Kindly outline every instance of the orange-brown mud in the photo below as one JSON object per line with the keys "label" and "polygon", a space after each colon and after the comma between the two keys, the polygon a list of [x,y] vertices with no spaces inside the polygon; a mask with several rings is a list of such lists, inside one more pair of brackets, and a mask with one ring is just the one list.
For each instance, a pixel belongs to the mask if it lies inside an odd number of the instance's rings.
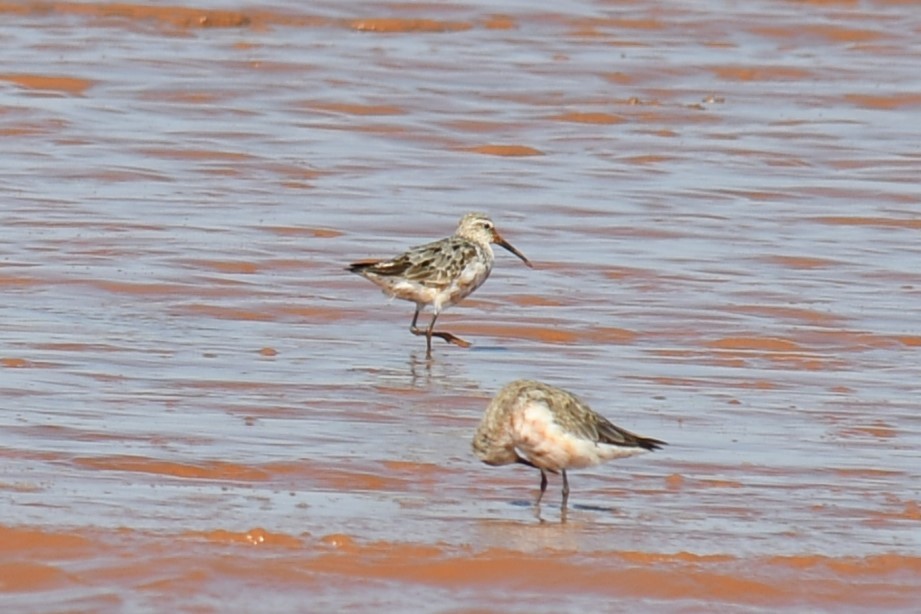
{"label": "orange-brown mud", "polygon": [[[911,2],[579,2],[562,3],[269,3],[178,6],[83,2],[0,2],[0,113],[2,214],[0,390],[5,400],[0,438],[0,601],[7,612],[250,611],[605,612],[916,611],[921,600],[921,309],[921,81],[921,14]],[[571,474],[570,514],[560,522],[558,478],[552,478],[539,521],[530,506],[539,482],[534,469],[480,465],[469,450],[471,433],[491,395],[509,379],[539,378],[572,389],[620,425],[671,444],[656,453]],[[447,235],[467,210],[487,210],[506,237],[535,263],[533,271],[499,248],[494,275],[473,297],[439,317],[439,326],[475,343],[468,351],[436,340],[434,361],[425,361],[423,340],[408,333],[413,305],[388,299],[344,266]]]}

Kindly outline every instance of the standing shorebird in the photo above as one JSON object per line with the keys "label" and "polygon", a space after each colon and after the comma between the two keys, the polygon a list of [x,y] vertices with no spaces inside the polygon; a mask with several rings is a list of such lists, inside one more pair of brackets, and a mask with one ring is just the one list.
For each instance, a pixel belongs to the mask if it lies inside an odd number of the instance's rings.
{"label": "standing shorebird", "polygon": [[[454,235],[438,241],[415,247],[390,260],[376,260],[356,262],[349,266],[348,270],[363,276],[382,288],[389,296],[414,302],[416,307],[410,329],[413,334],[426,336],[427,358],[431,358],[431,340],[434,335],[462,347],[469,347],[470,343],[448,332],[434,330],[435,321],[442,310],[459,302],[485,282],[491,272],[494,260],[493,243],[501,246],[519,257],[529,267],[533,266],[525,256],[501,237],[490,218],[481,213],[468,213],[460,221]],[[433,316],[427,329],[416,327],[420,311],[427,305],[431,305]]]}
{"label": "standing shorebird", "polygon": [[506,385],[489,404],[473,439],[473,449],[478,458],[485,463],[493,466],[517,463],[540,469],[541,475],[540,492],[535,505],[538,515],[540,503],[547,486],[546,471],[562,474],[563,485],[561,510],[565,518],[569,492],[567,469],[585,468],[613,459],[626,457],[657,449],[666,442],[636,435],[617,426],[595,412],[587,405],[568,391],[533,380],[516,380]]}

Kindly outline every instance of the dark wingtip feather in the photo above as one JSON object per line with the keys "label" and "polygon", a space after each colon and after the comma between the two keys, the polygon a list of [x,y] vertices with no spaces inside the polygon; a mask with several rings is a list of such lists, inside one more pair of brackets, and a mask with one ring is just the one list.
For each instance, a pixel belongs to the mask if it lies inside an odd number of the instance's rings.
{"label": "dark wingtip feather", "polygon": [[667,443],[663,441],[651,438],[641,437],[637,437],[638,446],[644,449],[649,450],[655,450],[659,449],[663,446],[667,445]]}
{"label": "dark wingtip feather", "polygon": [[398,277],[405,273],[412,263],[406,258],[399,258],[393,261],[375,260],[369,260],[361,261],[350,264],[347,268],[348,271],[362,275],[367,273],[371,273],[377,276],[388,277]]}
{"label": "dark wingtip feather", "polygon": [[366,260],[352,263],[347,266],[346,270],[353,273],[361,273],[367,269],[375,265],[380,261],[372,260]]}
{"label": "dark wingtip feather", "polygon": [[638,447],[645,450],[656,450],[667,444],[663,441],[648,437],[641,436],[622,428],[616,426],[605,419],[601,418],[597,424],[598,432],[598,442],[627,447]]}

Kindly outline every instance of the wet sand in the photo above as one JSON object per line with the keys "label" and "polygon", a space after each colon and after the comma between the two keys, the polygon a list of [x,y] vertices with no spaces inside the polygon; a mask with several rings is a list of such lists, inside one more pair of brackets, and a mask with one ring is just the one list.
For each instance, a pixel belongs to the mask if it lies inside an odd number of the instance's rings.
{"label": "wet sand", "polygon": [[[921,601],[921,415],[919,411],[921,98],[917,66],[921,12],[896,0],[732,3],[350,3],[170,6],[65,2],[0,4],[0,134],[3,195],[0,384],[5,403],[0,434],[0,604],[15,612],[278,611],[558,612],[563,611],[914,611]],[[618,425],[671,444],[655,453],[572,473],[568,522],[560,523],[558,480],[552,480],[539,521],[530,507],[539,483],[534,469],[482,466],[470,452],[470,437],[488,400],[507,381],[526,376],[570,388]],[[423,340],[408,333],[413,305],[388,299],[344,266],[445,236],[468,210],[488,210],[506,238],[535,262],[533,271],[500,249],[491,280],[438,323],[475,344],[467,350],[438,342],[428,363]]]}

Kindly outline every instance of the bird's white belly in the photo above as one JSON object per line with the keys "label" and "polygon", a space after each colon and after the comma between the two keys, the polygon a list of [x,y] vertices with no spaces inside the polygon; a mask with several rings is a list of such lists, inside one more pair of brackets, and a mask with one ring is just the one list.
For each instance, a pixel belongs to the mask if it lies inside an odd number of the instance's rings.
{"label": "bird's white belly", "polygon": [[453,305],[469,295],[485,282],[488,277],[490,272],[490,268],[479,263],[469,264],[462,272],[461,275],[448,286],[437,294],[433,302],[433,308],[436,312]]}
{"label": "bird's white belly", "polygon": [[440,291],[436,288],[428,287],[413,281],[399,280],[390,283],[384,287],[385,293],[392,297],[414,302],[418,304],[434,304]]}

